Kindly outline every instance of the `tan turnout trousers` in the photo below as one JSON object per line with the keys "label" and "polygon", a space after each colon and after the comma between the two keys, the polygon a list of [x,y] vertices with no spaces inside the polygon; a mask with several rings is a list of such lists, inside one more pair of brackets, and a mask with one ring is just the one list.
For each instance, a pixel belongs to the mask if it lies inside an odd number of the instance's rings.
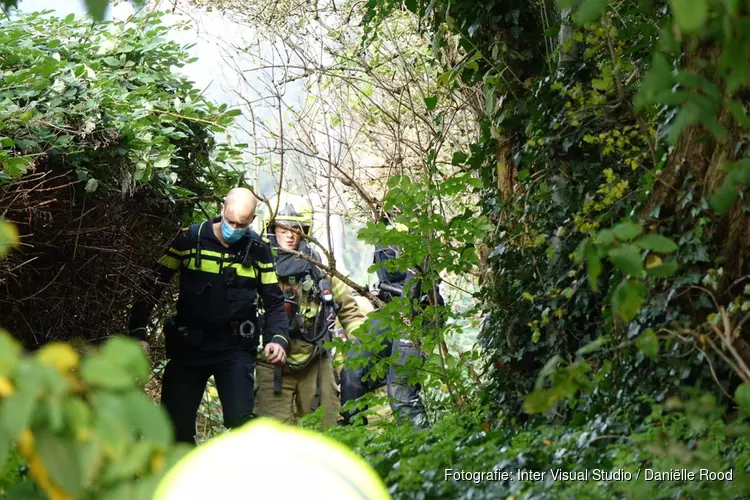
{"label": "tan turnout trousers", "polygon": [[331,358],[316,356],[304,369],[297,371],[290,371],[286,366],[282,371],[280,393],[276,394],[274,390],[274,380],[275,366],[259,361],[256,367],[256,389],[255,393],[256,413],[260,416],[271,417],[292,425],[297,424],[300,418],[313,412],[312,406],[314,401],[319,377],[320,387],[320,406],[324,407],[322,419],[322,425],[336,425],[340,410],[340,401],[335,382]]}

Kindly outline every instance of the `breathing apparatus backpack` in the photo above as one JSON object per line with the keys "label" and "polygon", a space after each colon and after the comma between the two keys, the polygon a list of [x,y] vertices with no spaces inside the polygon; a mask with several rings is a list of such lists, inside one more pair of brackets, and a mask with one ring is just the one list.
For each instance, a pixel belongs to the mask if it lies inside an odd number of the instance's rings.
{"label": "breathing apparatus backpack", "polygon": [[[293,342],[293,350],[287,360],[286,370],[297,371],[304,369],[316,356],[328,355],[322,345],[334,336],[336,318],[340,307],[334,299],[332,281],[311,263],[294,255],[281,253],[277,258],[276,269],[285,299],[284,305],[289,319],[290,339],[300,340],[304,343]],[[319,261],[319,255],[304,244],[299,248],[312,258]],[[294,352],[301,348],[304,352]]]}

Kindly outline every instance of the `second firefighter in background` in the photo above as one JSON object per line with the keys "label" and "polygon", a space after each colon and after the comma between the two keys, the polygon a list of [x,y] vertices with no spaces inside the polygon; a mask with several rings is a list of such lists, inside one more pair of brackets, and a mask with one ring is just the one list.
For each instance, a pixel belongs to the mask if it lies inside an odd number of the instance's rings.
{"label": "second firefighter in background", "polygon": [[[332,356],[322,345],[331,340],[337,317],[349,340],[354,340],[353,332],[366,320],[346,285],[335,277],[329,277],[320,269],[297,254],[301,254],[320,263],[320,257],[296,230],[310,236],[314,214],[311,204],[301,196],[284,195],[278,204],[278,212],[266,228],[268,239],[275,252],[276,273],[285,296],[285,307],[289,318],[290,338],[289,355],[284,368],[268,364],[263,357],[259,358],[256,370],[256,411],[258,415],[276,418],[287,423],[296,423],[297,419],[313,412],[322,405],[324,409],[322,420],[323,426],[336,424],[341,406],[335,381]],[[270,205],[277,206],[275,199]]]}

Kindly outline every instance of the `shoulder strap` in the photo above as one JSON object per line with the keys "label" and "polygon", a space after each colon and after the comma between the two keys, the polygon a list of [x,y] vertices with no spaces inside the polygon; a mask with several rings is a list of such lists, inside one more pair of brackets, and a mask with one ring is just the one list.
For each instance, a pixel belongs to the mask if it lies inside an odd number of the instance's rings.
{"label": "shoulder strap", "polygon": [[258,264],[259,259],[258,254],[262,249],[262,237],[252,229],[248,229],[247,235],[249,239],[248,243],[243,252],[242,259],[242,265],[246,267],[255,267],[259,277],[261,272],[260,266]]}
{"label": "shoulder strap", "polygon": [[190,226],[189,235],[195,239],[196,250],[195,263],[196,268],[201,268],[201,251],[202,247],[201,240],[201,234],[205,221],[204,221],[199,224],[194,224]]}

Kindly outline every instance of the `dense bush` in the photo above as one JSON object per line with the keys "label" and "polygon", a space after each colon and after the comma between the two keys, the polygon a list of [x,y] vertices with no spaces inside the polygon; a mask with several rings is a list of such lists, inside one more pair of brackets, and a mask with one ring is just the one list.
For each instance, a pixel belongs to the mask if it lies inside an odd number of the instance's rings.
{"label": "dense bush", "polygon": [[[9,299],[0,302],[3,324],[31,348],[52,340],[78,338],[97,341],[123,329],[125,311],[138,292],[143,279],[174,232],[217,201],[228,188],[240,184],[242,176],[226,164],[241,157],[240,149],[216,141],[213,134],[226,131],[239,111],[215,105],[175,70],[190,61],[186,48],[165,39],[168,29],[159,13],[147,14],[130,23],[110,22],[95,25],[84,19],[58,18],[46,13],[34,13],[0,21],[0,70],[3,76],[0,88],[0,211],[19,228],[24,244],[0,265],[0,273]],[[25,272],[30,261],[35,269]],[[46,315],[34,314],[44,308]]]}

